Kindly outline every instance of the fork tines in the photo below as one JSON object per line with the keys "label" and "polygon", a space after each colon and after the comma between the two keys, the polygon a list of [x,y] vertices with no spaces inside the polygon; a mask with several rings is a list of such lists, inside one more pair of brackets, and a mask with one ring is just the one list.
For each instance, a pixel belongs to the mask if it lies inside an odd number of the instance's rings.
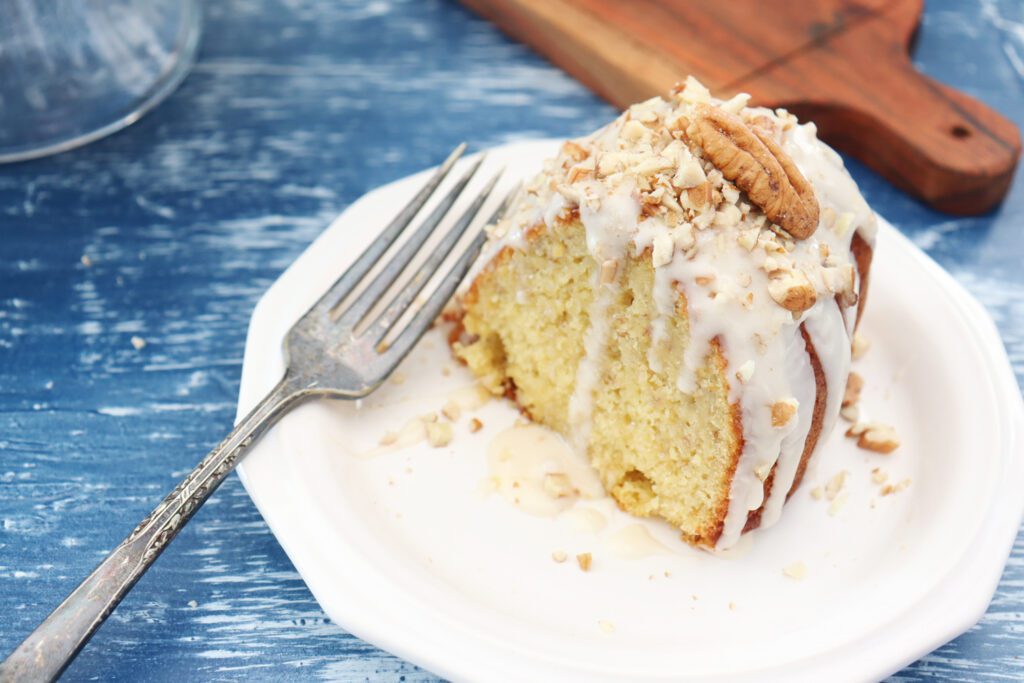
{"label": "fork tines", "polygon": [[[408,311],[413,303],[453,251],[493,192],[502,172],[495,174],[429,253],[402,288],[387,298],[394,285],[408,268],[449,213],[484,161],[483,155],[474,162],[357,296],[352,297],[381,258],[412,225],[413,220],[439,188],[467,147],[464,143],[458,146],[412,199],[321,298],[312,310],[328,314],[351,345],[374,349],[379,356],[387,356],[387,373],[402,359],[437,317],[477,257],[486,239],[481,230],[455,261],[438,285],[402,330],[387,344],[382,343]],[[488,223],[499,220],[509,205],[516,191],[508,194],[490,217]],[[383,305],[383,310],[371,316]]]}

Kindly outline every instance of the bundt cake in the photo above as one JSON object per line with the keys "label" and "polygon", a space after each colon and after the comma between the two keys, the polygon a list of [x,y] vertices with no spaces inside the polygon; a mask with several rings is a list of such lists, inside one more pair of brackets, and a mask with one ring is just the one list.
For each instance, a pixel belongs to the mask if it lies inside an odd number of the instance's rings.
{"label": "bundt cake", "polygon": [[491,227],[482,267],[459,298],[452,349],[490,391],[513,398],[527,417],[559,432],[586,455],[621,508],[636,515],[661,517],[677,527],[692,545],[720,549],[733,545],[744,531],[776,523],[786,498],[798,487],[808,462],[835,424],[849,373],[853,333],[864,304],[875,229],[874,216],[835,152],[817,139],[813,123],[800,124],[789,112],[749,106],[745,94],[719,101],[692,77],[664,97],[633,105],[612,123],[588,137],[568,142],[518,194],[505,218]]}

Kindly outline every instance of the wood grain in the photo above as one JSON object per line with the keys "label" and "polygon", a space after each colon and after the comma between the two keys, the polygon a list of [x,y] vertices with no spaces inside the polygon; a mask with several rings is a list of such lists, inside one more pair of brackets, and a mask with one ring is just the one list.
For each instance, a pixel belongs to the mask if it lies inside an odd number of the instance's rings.
{"label": "wood grain", "polygon": [[749,91],[758,105],[789,108],[803,118],[817,122],[823,139],[854,155],[898,186],[941,210],[961,215],[987,212],[1006,195],[1020,154],[1020,137],[1016,125],[982,103],[916,72],[908,53],[922,10],[922,0],[818,0],[812,3],[754,0],[686,0],[618,2],[611,0],[463,0],[466,4],[495,22],[509,34],[531,45],[619,107],[666,92],[673,83],[689,73],[698,77],[716,93],[727,96],[736,91]]}

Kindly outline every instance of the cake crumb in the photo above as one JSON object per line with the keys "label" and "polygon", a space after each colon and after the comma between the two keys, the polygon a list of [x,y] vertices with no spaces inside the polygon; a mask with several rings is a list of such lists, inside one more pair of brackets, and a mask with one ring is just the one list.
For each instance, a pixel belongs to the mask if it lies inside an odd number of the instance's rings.
{"label": "cake crumb", "polygon": [[811,489],[810,493],[811,497],[815,500],[821,500],[824,495],[824,491],[823,491],[822,487],[818,486]]}
{"label": "cake crumb", "polygon": [[599,627],[603,632],[607,634],[611,634],[615,632],[615,627],[613,623],[609,621],[605,620],[599,620],[598,623]]}
{"label": "cake crumb", "polygon": [[447,366],[443,366],[441,370],[442,375],[446,377],[450,376],[452,371],[450,367]]}
{"label": "cake crumb", "polygon": [[390,344],[385,341],[380,341],[375,348],[378,354],[383,354],[390,348]]}
{"label": "cake crumb", "polygon": [[670,578],[672,575],[670,571],[666,570],[663,573],[664,577],[666,578]]}
{"label": "cake crumb", "polygon": [[855,405],[849,405],[840,409],[840,416],[846,421],[852,423],[857,423],[859,419],[860,413],[859,406]]}
{"label": "cake crumb", "polygon": [[130,340],[131,345],[137,350],[141,350],[147,346],[147,342],[144,338],[137,336],[132,336]]}
{"label": "cake crumb", "polygon": [[427,441],[434,448],[447,446],[451,441],[453,437],[453,430],[450,423],[442,422],[426,422]]}
{"label": "cake crumb", "polygon": [[551,558],[557,563],[562,563],[566,561],[567,555],[563,550],[557,550],[551,553]]}
{"label": "cake crumb", "polygon": [[883,454],[889,454],[901,445],[894,428],[888,425],[877,423],[872,423],[865,428],[858,436],[857,444],[860,448]]}
{"label": "cake crumb", "polygon": [[807,574],[807,566],[801,561],[796,561],[783,568],[783,574],[787,577],[797,580],[803,580]]}
{"label": "cake crumb", "polygon": [[84,254],[81,257],[80,261],[83,266],[87,268],[92,267],[93,263],[91,259],[88,255]]}
{"label": "cake crumb", "polygon": [[888,479],[888,474],[879,467],[876,467],[871,470],[872,476],[872,481],[876,484],[884,484]]}
{"label": "cake crumb", "polygon": [[444,406],[441,412],[446,418],[454,422],[461,416],[461,407],[455,400],[449,400]]}
{"label": "cake crumb", "polygon": [[845,485],[845,481],[848,474],[847,470],[841,470],[826,483],[825,490],[825,497],[830,501],[835,500],[837,496]]}
{"label": "cake crumb", "polygon": [[736,608],[735,602],[731,601],[728,603],[728,607],[730,611],[734,611]]}
{"label": "cake crumb", "polygon": [[392,445],[396,443],[398,439],[398,433],[389,431],[384,434],[379,440],[379,446],[388,446]]}
{"label": "cake crumb", "polygon": [[[194,609],[198,607],[198,605],[197,601],[193,599],[194,600],[189,600],[187,604],[190,608]],[[87,257],[82,257],[85,258]]]}
{"label": "cake crumb", "polygon": [[867,351],[870,347],[870,343],[869,340],[859,333],[855,333],[854,336],[852,346],[852,356],[853,360],[859,360]]}
{"label": "cake crumb", "polygon": [[847,495],[845,492],[838,495],[830,504],[828,510],[828,514],[831,516],[836,516],[845,505],[847,501]]}
{"label": "cake crumb", "polygon": [[591,553],[587,552],[585,553],[581,553],[576,555],[576,559],[580,569],[585,572],[589,571],[592,565],[592,557]]}
{"label": "cake crumb", "polygon": [[469,430],[471,433],[475,433],[479,431],[483,428],[483,423],[478,419],[474,417],[470,420],[469,425]]}
{"label": "cake crumb", "polygon": [[406,379],[405,374],[397,372],[392,375],[390,379],[393,384],[397,385],[401,385],[405,383]]}

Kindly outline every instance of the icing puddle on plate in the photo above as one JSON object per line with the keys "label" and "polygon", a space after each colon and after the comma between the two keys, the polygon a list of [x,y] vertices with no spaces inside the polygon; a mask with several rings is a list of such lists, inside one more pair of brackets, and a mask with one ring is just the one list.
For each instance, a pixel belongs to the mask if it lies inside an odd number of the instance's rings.
{"label": "icing puddle on plate", "polygon": [[484,489],[495,491],[527,513],[542,516],[554,515],[569,510],[577,499],[597,499],[604,496],[604,491],[596,473],[577,455],[561,436],[537,424],[513,425],[492,438],[486,455],[490,474]]}

